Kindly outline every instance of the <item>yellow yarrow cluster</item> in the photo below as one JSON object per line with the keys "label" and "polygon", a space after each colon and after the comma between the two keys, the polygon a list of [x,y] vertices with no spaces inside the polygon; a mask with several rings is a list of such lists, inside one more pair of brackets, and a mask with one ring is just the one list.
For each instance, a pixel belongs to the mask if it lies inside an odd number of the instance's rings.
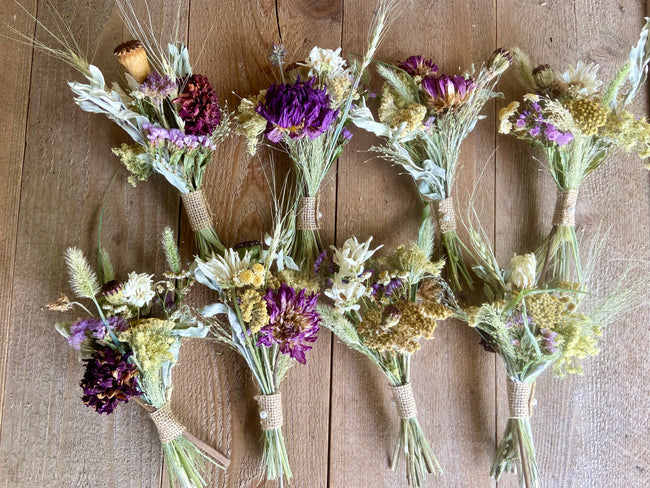
{"label": "yellow yarrow cluster", "polygon": [[304,289],[312,293],[318,293],[320,289],[318,283],[297,271],[288,269],[286,269],[277,273],[277,285],[272,288],[279,288],[280,283],[285,283],[296,290],[300,290]]}
{"label": "yellow yarrow cluster", "polygon": [[423,123],[425,119],[427,111],[426,106],[416,103],[408,103],[401,99],[387,83],[382,87],[382,94],[381,101],[378,113],[380,121],[392,127],[398,127],[405,123],[405,132],[411,132],[424,129]]}
{"label": "yellow yarrow cluster", "polygon": [[432,339],[434,331],[437,325],[437,321],[446,318],[450,315],[450,311],[439,304],[419,305],[409,301],[400,301],[382,311],[372,310],[366,313],[358,328],[359,333],[363,338],[364,343],[370,348],[380,352],[389,351],[394,351],[406,354],[410,354],[421,348],[419,338]]}
{"label": "yellow yarrow cluster", "polygon": [[[331,79],[327,85],[328,92],[330,96],[330,104],[332,108],[338,108],[346,101],[350,93],[350,90],[352,86],[352,81],[349,76],[343,75]],[[359,97],[357,93],[355,93],[352,99],[358,99]]]}
{"label": "yellow yarrow cluster", "polygon": [[170,335],[175,325],[174,322],[170,321],[153,318],[139,320],[133,323],[129,329],[119,335],[119,340],[129,343],[144,373],[157,373],[160,368],[165,362],[174,360],[174,356],[170,349],[176,339]]}
{"label": "yellow yarrow cluster", "polygon": [[257,333],[263,327],[268,324],[269,318],[266,302],[263,299],[261,293],[251,288],[245,291],[241,296],[240,309],[242,318],[249,326],[251,333]]}
{"label": "yellow yarrow cluster", "polygon": [[240,270],[234,280],[235,286],[240,287],[253,286],[251,287],[258,288],[264,284],[265,272],[265,267],[260,263],[253,263],[250,267]]}
{"label": "yellow yarrow cluster", "polygon": [[389,263],[395,268],[415,275],[426,274],[433,276],[439,276],[444,265],[444,261],[432,262],[417,244],[411,244],[409,247],[399,246],[395,251],[388,259]]}
{"label": "yellow yarrow cluster", "polygon": [[238,107],[238,113],[236,117],[238,122],[237,133],[244,136],[247,140],[247,146],[248,152],[253,156],[256,152],[259,137],[265,130],[267,123],[266,119],[256,112],[256,108],[264,101],[266,90],[261,90],[258,95],[242,99]]}
{"label": "yellow yarrow cluster", "polygon": [[583,374],[583,368],[580,361],[583,358],[596,356],[600,351],[598,344],[598,339],[602,334],[601,328],[591,322],[589,318],[581,314],[571,314],[566,320],[559,324],[555,329],[559,335],[558,337],[562,344],[562,354],[553,367],[554,374],[562,378],[566,373],[573,374]]}
{"label": "yellow yarrow cluster", "polygon": [[645,118],[638,119],[629,111],[624,110],[618,113],[612,112],[609,116],[603,130],[603,136],[616,142],[617,145],[627,152],[635,152],[642,158],[646,158],[650,157],[650,125]]}
{"label": "yellow yarrow cluster", "polygon": [[603,127],[607,121],[608,111],[599,100],[581,97],[568,100],[565,105],[571,114],[577,126],[583,134],[590,136],[595,135],[601,127]]}
{"label": "yellow yarrow cluster", "polygon": [[552,330],[565,319],[566,313],[575,310],[576,305],[569,296],[557,297],[548,293],[539,293],[526,297],[526,307],[527,315],[531,317],[537,327]]}

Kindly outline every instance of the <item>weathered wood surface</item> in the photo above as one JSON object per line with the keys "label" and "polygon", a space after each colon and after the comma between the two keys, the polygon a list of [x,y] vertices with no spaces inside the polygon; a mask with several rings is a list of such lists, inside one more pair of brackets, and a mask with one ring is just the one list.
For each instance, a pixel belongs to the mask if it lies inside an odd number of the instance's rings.
{"label": "weathered wood surface", "polygon": [[[192,255],[192,240],[176,194],[158,177],[133,189],[110,148],[127,138],[107,120],[81,112],[73,103],[65,82],[76,77],[72,70],[31,49],[0,38],[4,100],[0,153],[0,268],[5,281],[0,291],[0,487],[166,487],[159,445],[153,426],[136,404],[121,408],[111,417],[100,417],[80,404],[78,383],[83,368],[52,327],[57,317],[42,306],[67,288],[62,253],[70,244],[94,253],[98,212],[108,191],[109,195],[101,242],[111,251],[117,270],[161,271],[164,259],[156,244],[164,225],[180,230],[187,259]],[[539,382],[538,403],[533,423],[544,487],[644,487],[650,485],[650,390],[647,346],[650,342],[647,306],[608,331],[600,356],[587,362],[586,375],[559,381],[547,375]],[[444,1],[406,0],[378,56],[389,63],[419,52],[435,59],[443,70],[451,71],[486,59],[495,47],[519,45],[536,60],[561,68],[580,59],[598,61],[608,77],[635,41],[647,6],[635,0],[498,0]],[[284,383],[286,432],[297,487],[404,487],[403,468],[396,474],[386,469],[397,431],[397,419],[385,381],[366,360],[323,333],[306,366],[294,369]],[[263,88],[273,79],[267,57],[269,43],[282,40],[297,60],[314,45],[361,53],[375,2],[356,0],[254,0],[247,2],[189,0],[181,3],[181,20],[197,72],[205,73],[233,109],[241,96]],[[516,487],[515,478],[506,475],[497,485],[486,474],[505,420],[505,388],[500,360],[482,351],[473,332],[448,322],[415,358],[413,378],[422,424],[446,472],[429,487]],[[530,250],[548,228],[554,201],[552,181],[536,164],[528,146],[495,133],[496,101],[463,147],[461,175],[456,184],[456,207],[462,211],[475,184],[481,218],[502,260]],[[210,343],[195,341],[186,345],[177,368],[174,405],[183,422],[199,437],[232,456],[230,472],[211,472],[215,487],[258,487],[259,433],[251,377],[236,355]],[[370,235],[390,248],[415,237],[421,207],[409,177],[365,151],[374,139],[357,131],[323,193],[324,235],[327,244]],[[616,259],[644,249],[650,236],[649,176],[637,158],[620,155],[590,179],[581,195],[579,218],[584,235],[593,235],[600,220],[611,230],[600,284],[604,287],[625,265]],[[242,140],[235,139],[221,146],[207,176],[206,189],[217,218],[217,229],[228,244],[260,237],[269,226],[268,151],[249,158]],[[120,75],[110,51],[127,36],[111,1],[52,1],[109,79]],[[8,0],[1,13],[3,21],[29,34],[36,25]],[[176,12],[175,2],[151,1],[154,23],[170,25]],[[512,72],[499,85],[509,99],[523,94]],[[52,20],[44,1],[23,3],[44,24]],[[647,97],[640,97],[634,108],[638,114],[646,112]],[[286,160],[275,154],[276,167],[285,172]],[[198,289],[194,300],[207,298]],[[45,41],[43,29],[34,30]]]}

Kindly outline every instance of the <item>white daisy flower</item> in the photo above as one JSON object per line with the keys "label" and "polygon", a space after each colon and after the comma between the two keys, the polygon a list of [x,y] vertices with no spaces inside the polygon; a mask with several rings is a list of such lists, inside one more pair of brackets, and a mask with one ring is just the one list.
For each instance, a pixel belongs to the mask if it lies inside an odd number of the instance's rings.
{"label": "white daisy flower", "polygon": [[242,259],[238,252],[231,248],[225,251],[224,256],[214,255],[206,261],[199,259],[196,260],[197,266],[206,277],[215,282],[223,289],[232,287],[239,274],[240,271],[248,268],[251,264],[251,256],[250,251],[247,251]]}
{"label": "white daisy flower", "polygon": [[570,67],[567,71],[562,74],[562,80],[570,86],[578,89],[577,93],[587,96],[596,93],[599,89],[603,82],[597,78],[598,71],[600,67],[598,64],[592,63],[586,64],[580,61],[575,67]]}
{"label": "white daisy flower", "polygon": [[125,302],[135,306],[141,308],[148,304],[153,298],[155,296],[155,292],[153,288],[153,275],[149,275],[145,273],[139,274],[132,272],[128,276],[128,281],[124,284],[123,291],[123,295]]}

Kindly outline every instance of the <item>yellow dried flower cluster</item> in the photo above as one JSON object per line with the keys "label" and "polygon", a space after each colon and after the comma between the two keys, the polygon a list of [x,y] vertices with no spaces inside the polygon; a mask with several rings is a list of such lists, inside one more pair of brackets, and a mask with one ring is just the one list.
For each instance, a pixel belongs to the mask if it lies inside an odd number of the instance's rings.
{"label": "yellow dried flower cluster", "polygon": [[251,333],[257,333],[263,327],[268,324],[269,318],[266,302],[263,299],[262,294],[253,289],[247,289],[241,296],[240,309],[243,320],[248,323]]}
{"label": "yellow dried flower cluster", "polygon": [[439,276],[444,265],[444,261],[432,262],[417,244],[411,244],[409,247],[399,246],[395,251],[388,259],[389,263],[396,269],[407,272],[414,275],[422,275],[427,274],[434,277]]}
{"label": "yellow dried flower cluster", "polygon": [[607,121],[608,111],[602,104],[600,100],[582,97],[568,100],[565,105],[571,114],[577,126],[583,134],[590,136],[594,135],[598,132],[599,128],[603,127]]}
{"label": "yellow dried flower cluster", "polygon": [[250,267],[240,270],[234,280],[235,286],[240,287],[251,286],[255,288],[258,288],[264,284],[265,272],[264,266],[260,263],[253,263]]}
{"label": "yellow dried flower cluster", "polygon": [[119,340],[129,343],[142,369],[146,373],[157,373],[163,363],[174,360],[174,356],[170,349],[171,345],[175,342],[175,338],[171,336],[171,332],[174,328],[175,322],[153,318],[139,320],[133,323],[129,329],[119,335]]}
{"label": "yellow dried flower cluster", "polygon": [[287,284],[296,290],[300,290],[304,289],[312,293],[318,293],[320,290],[318,283],[295,270],[286,269],[277,273],[277,284],[272,288],[279,288],[281,282]]}
{"label": "yellow dried flower cluster", "polygon": [[540,293],[531,295],[526,298],[526,308],[528,316],[532,317],[535,324],[538,328],[553,330],[556,325],[564,321],[566,313],[575,310],[576,305],[569,296],[557,297],[548,293]]}
{"label": "yellow dried flower cluster", "polygon": [[591,323],[589,318],[581,314],[573,314],[557,326],[556,330],[562,343],[562,355],[554,365],[553,370],[557,376],[562,377],[567,373],[572,374],[583,374],[583,368],[579,360],[597,355],[600,351],[598,344],[598,339],[602,334],[600,327]]}
{"label": "yellow dried flower cluster", "polygon": [[420,348],[419,338],[432,339],[438,320],[442,320],[450,315],[450,311],[445,307],[439,304],[419,305],[409,301],[400,301],[387,307],[383,311],[373,310],[366,313],[358,329],[359,333],[363,338],[364,343],[370,348],[380,352],[389,351],[411,354]]}
{"label": "yellow dried flower cluster", "polygon": [[615,141],[617,145],[627,152],[635,152],[642,158],[646,158],[650,157],[650,125],[645,118],[638,119],[629,111],[624,110],[617,113],[612,112],[609,116],[603,130],[604,137]]}
{"label": "yellow dried flower cluster", "polygon": [[[348,98],[352,85],[352,81],[348,75],[341,75],[330,80],[327,86],[328,92],[330,96],[330,104],[332,108],[336,108],[342,105]],[[353,99],[359,99],[358,93],[354,93]]]}
{"label": "yellow dried flower cluster", "polygon": [[259,137],[265,130],[267,123],[266,119],[257,113],[256,109],[265,99],[266,90],[261,90],[258,95],[242,99],[238,107],[238,112],[237,116],[238,126],[237,133],[244,136],[247,140],[247,146],[248,152],[253,156],[256,152]]}
{"label": "yellow dried flower cluster", "polygon": [[382,92],[381,103],[378,113],[380,121],[393,127],[399,127],[405,124],[404,129],[405,132],[411,132],[424,129],[424,121],[426,116],[427,110],[424,105],[417,103],[404,103],[388,85],[384,85]]}
{"label": "yellow dried flower cluster", "polygon": [[119,158],[126,168],[131,174],[128,179],[129,183],[135,187],[138,181],[144,181],[148,179],[153,172],[153,168],[146,160],[138,157],[145,152],[141,145],[135,144],[129,145],[124,143],[118,148],[113,148],[112,152]]}
{"label": "yellow dried flower cluster", "polygon": [[504,107],[499,111],[499,115],[500,125],[498,131],[502,134],[509,134],[514,126],[510,120],[510,119],[517,111],[520,105],[518,101],[512,101],[508,106]]}

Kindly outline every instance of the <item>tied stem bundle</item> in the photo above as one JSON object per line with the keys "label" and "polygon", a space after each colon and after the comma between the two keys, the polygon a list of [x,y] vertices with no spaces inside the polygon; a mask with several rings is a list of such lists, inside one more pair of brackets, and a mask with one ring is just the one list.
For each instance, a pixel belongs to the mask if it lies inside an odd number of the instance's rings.
{"label": "tied stem bundle", "polygon": [[264,394],[254,397],[258,404],[260,422],[264,437],[263,463],[266,467],[267,479],[278,479],[282,485],[284,479],[290,481],[293,477],[289,462],[282,430],[283,423],[282,400],[281,392],[276,392],[271,394]]}

